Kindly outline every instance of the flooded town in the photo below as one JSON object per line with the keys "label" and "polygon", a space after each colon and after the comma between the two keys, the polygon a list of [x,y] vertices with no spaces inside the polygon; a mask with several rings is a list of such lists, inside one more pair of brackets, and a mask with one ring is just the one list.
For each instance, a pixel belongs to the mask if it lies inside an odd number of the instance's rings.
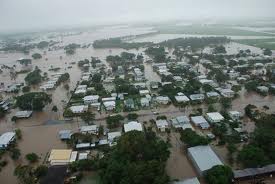
{"label": "flooded town", "polygon": [[[275,161],[275,18],[258,18],[244,19],[237,9],[234,19],[197,18],[191,19],[148,20],[138,21],[96,23],[87,25],[63,26],[50,28],[50,22],[61,24],[60,19],[45,21],[43,28],[22,31],[19,22],[9,14],[14,23],[5,21],[6,27],[0,30],[0,184],[75,184],[232,184],[274,184]],[[3,5],[21,10],[27,4],[20,6],[7,1]],[[255,0],[251,11],[258,10],[260,1]],[[66,8],[72,8],[77,4],[69,1]],[[125,7],[134,10],[138,8],[126,3]],[[165,1],[161,0],[159,7],[165,8]],[[270,7],[275,4],[268,0],[264,0]],[[214,6],[204,5],[210,10],[216,10]],[[191,9],[196,5],[185,1]],[[97,9],[98,19],[104,16]],[[266,14],[273,11],[265,6]],[[111,9],[110,14],[121,14]],[[29,5],[38,6],[27,0]],[[99,3],[93,4],[88,4],[101,7]],[[83,12],[79,17],[86,17]],[[45,13],[46,18],[52,16]],[[225,5],[218,5],[226,9]],[[147,7],[153,6],[150,2]],[[82,8],[86,9],[83,2]],[[176,4],[181,2],[174,0]]]}

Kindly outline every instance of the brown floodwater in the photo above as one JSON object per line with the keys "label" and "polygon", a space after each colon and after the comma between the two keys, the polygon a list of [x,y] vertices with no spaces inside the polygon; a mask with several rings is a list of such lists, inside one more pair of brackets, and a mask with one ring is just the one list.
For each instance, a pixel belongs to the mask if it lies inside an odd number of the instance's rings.
{"label": "brown floodwater", "polygon": [[[17,183],[16,177],[13,176],[13,169],[20,163],[26,163],[24,158],[25,154],[32,152],[37,153],[41,158],[41,163],[49,151],[54,148],[66,148],[66,144],[60,141],[58,137],[58,131],[64,129],[70,129],[76,132],[81,123],[79,118],[71,123],[65,123],[50,125],[44,124],[49,120],[55,120],[62,119],[62,114],[64,105],[62,101],[68,101],[70,96],[61,84],[54,90],[46,92],[52,95],[53,100],[52,104],[46,106],[43,112],[35,112],[31,118],[27,119],[19,120],[15,123],[10,120],[18,109],[14,109],[4,118],[0,120],[0,134],[18,128],[22,130],[23,139],[18,142],[18,147],[20,148],[22,156],[19,161],[13,162],[6,154],[5,157],[9,163],[0,173],[0,183],[7,184],[13,184]],[[33,67],[38,66],[42,71],[42,73],[47,72],[49,77],[56,72],[51,72],[47,70],[51,67],[60,67],[60,72],[68,72],[70,76],[69,86],[72,91],[81,77],[81,70],[75,65],[70,65],[71,62],[75,62],[92,56],[97,57],[107,64],[105,59],[107,55],[114,55],[119,54],[126,50],[120,49],[105,49],[94,49],[90,47],[85,49],[78,49],[74,55],[66,55],[63,50],[46,51],[42,59],[36,60],[32,60]],[[147,28],[134,31],[132,28],[105,28],[91,32],[87,32],[77,35],[63,37],[60,46],[72,43],[77,43],[84,44],[91,43],[97,39],[146,33],[151,29]],[[173,145],[171,149],[172,153],[167,163],[167,172],[171,177],[180,179],[192,177],[196,175],[195,171],[179,145],[177,136],[172,136],[171,140]],[[140,114],[139,121],[141,122],[156,118],[151,111],[155,111],[170,118],[181,115],[189,115],[194,109],[199,108],[207,109],[206,105],[202,104],[194,107],[188,107],[180,109],[171,105],[167,106],[156,107],[151,110],[141,110],[137,113]],[[263,97],[253,93],[248,95],[243,89],[239,98],[233,101],[232,109],[242,111],[245,106],[250,103],[259,106],[268,105],[271,111],[275,109],[274,96],[269,96]],[[17,70],[22,66],[16,61],[20,58],[30,58],[33,53],[38,52],[42,53],[44,51],[34,50],[28,55],[17,53],[0,53],[0,65],[4,64],[10,66],[16,65]],[[11,80],[8,70],[4,70],[0,77],[0,82],[4,82],[6,86],[11,84],[24,82],[25,74],[19,74],[15,80]],[[145,64],[145,75],[148,81],[160,81],[160,77],[154,72],[150,64]],[[105,124],[104,119],[109,113],[96,113],[96,118],[101,119],[95,124]],[[145,49],[132,49],[127,52],[140,53]],[[17,94],[9,94],[1,93],[4,98],[15,96]],[[54,104],[60,109],[56,113],[51,110]],[[39,91],[39,87],[34,87],[31,91]],[[252,125],[248,125],[249,129],[253,129]],[[61,41],[60,37],[54,39]],[[73,66],[69,70],[68,66]],[[231,50],[234,46],[230,45]],[[239,49],[235,48],[236,52]],[[128,113],[121,113],[125,115]]]}

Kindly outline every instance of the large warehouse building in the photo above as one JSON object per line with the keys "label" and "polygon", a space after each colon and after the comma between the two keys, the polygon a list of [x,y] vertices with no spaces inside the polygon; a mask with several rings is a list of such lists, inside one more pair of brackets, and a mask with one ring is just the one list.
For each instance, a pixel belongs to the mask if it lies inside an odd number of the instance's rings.
{"label": "large warehouse building", "polygon": [[214,166],[219,165],[224,165],[209,145],[206,146],[199,146],[188,148],[188,155],[193,164],[197,171],[199,175],[203,175],[205,171],[209,170],[210,169]]}

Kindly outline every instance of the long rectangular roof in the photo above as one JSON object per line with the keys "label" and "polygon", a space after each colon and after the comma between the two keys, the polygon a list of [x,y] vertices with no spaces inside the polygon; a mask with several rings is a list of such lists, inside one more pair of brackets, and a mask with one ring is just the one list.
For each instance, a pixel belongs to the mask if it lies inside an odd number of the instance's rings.
{"label": "long rectangular roof", "polygon": [[192,156],[194,163],[195,161],[197,166],[202,172],[212,168],[213,166],[220,165],[224,165],[209,145],[206,146],[199,146],[188,148],[188,150],[189,154]]}
{"label": "long rectangular roof", "polygon": [[12,141],[15,136],[15,132],[7,132],[3,134],[0,136],[0,145],[7,145],[11,142],[9,141]]}

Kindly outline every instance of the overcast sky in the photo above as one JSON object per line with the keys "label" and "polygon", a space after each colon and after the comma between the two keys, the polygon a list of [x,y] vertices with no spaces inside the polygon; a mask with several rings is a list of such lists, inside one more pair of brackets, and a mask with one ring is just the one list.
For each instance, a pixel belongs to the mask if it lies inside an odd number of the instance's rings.
{"label": "overcast sky", "polygon": [[247,18],[252,17],[275,17],[275,0],[0,0],[0,31],[15,30],[22,30],[42,28],[48,28],[79,25],[90,25],[110,23],[141,21],[155,21],[163,19],[176,19],[205,18],[209,18],[213,17],[218,18],[236,18],[243,17]]}

